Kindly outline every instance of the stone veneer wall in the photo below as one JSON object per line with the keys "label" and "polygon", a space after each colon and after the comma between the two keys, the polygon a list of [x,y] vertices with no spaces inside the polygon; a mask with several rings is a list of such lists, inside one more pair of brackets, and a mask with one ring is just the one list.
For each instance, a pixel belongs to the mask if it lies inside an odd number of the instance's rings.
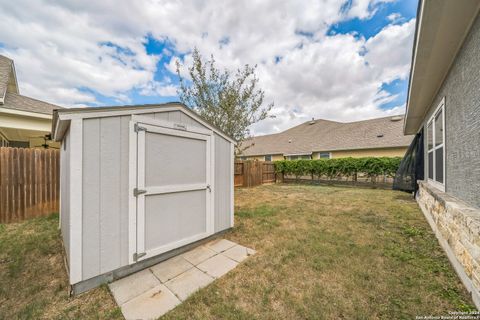
{"label": "stone veneer wall", "polygon": [[419,205],[456,271],[469,292],[471,292],[474,303],[480,310],[480,210],[469,206],[461,201],[435,188],[423,181],[419,181],[420,188],[417,197]]}

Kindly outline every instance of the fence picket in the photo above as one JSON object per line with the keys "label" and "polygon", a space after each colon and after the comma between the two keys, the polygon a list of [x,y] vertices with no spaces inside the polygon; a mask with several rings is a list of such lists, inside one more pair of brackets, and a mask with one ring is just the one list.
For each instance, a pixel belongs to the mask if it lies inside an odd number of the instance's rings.
{"label": "fence picket", "polygon": [[21,221],[29,218],[47,214],[58,211],[59,181],[59,160],[60,154],[58,150],[44,149],[11,148],[7,147],[0,147],[0,223],[5,223]]}
{"label": "fence picket", "polygon": [[235,187],[251,187],[263,184],[264,183],[271,183],[276,181],[276,177],[275,170],[273,162],[253,161],[235,161],[235,175],[234,179],[235,183]]}

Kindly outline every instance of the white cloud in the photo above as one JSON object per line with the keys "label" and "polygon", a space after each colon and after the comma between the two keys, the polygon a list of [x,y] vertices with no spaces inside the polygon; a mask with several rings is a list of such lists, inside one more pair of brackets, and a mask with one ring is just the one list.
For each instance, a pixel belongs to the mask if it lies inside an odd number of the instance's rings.
{"label": "white cloud", "polygon": [[[413,21],[386,27],[378,34],[368,40],[350,35],[340,34],[325,36],[330,25],[354,17],[365,19],[370,18],[380,4],[391,0],[353,0],[348,7],[338,0],[308,0],[299,5],[297,1],[264,1],[255,3],[239,1],[193,1],[187,2],[151,0],[146,1],[110,0],[101,1],[19,0],[14,1],[0,0],[0,29],[9,31],[0,33],[1,53],[13,57],[17,69],[21,92],[37,98],[68,106],[99,104],[93,91],[121,102],[129,102],[128,93],[135,90],[144,95],[172,96],[176,94],[176,86],[167,77],[160,80],[155,75],[160,58],[173,52],[184,54],[187,65],[191,60],[189,53],[195,45],[206,58],[213,54],[219,66],[234,69],[246,64],[258,64],[258,74],[269,101],[275,100],[273,114],[277,117],[252,126],[255,133],[263,133],[279,131],[312,117],[322,117],[339,120],[353,120],[401,112],[403,106],[385,112],[378,107],[393,97],[380,89],[382,83],[407,76],[414,25]],[[167,40],[174,46],[157,55],[147,55],[144,44],[148,34],[158,40]],[[175,57],[164,67],[175,74]]]}

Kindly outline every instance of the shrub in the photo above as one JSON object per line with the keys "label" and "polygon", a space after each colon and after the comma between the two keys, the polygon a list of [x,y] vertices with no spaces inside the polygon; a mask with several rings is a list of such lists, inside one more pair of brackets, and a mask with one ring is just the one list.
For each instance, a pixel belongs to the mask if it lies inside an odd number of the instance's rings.
{"label": "shrub", "polygon": [[394,177],[402,158],[400,157],[375,157],[353,158],[349,157],[347,158],[321,159],[313,160],[291,160],[275,161],[275,168],[276,172],[288,175],[293,175],[297,178],[306,175],[311,175],[319,178],[326,177],[329,179],[334,179],[342,177],[353,179],[357,174],[364,174],[374,181],[379,176],[384,175],[390,177]]}

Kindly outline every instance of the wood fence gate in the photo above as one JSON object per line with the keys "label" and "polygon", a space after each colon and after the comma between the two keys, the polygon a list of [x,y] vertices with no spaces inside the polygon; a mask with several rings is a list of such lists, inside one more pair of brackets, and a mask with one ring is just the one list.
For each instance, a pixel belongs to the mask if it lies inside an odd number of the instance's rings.
{"label": "wood fence gate", "polygon": [[273,183],[276,181],[276,177],[275,170],[273,162],[261,161],[235,161],[235,175],[234,177],[235,187],[251,187],[259,185],[266,183]]}
{"label": "wood fence gate", "polygon": [[59,183],[60,151],[51,149],[38,149],[18,148],[0,147],[0,223],[5,223],[21,221],[33,217],[50,214],[59,210]]}

